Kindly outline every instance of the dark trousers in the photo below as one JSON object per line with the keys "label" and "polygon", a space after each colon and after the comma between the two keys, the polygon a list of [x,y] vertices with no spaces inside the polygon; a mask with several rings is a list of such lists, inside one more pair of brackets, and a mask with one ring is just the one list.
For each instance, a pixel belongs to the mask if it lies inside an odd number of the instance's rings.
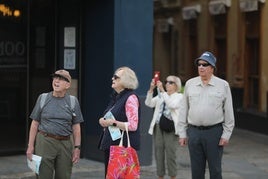
{"label": "dark trousers", "polygon": [[210,179],[222,179],[222,169],[221,164],[222,160],[223,148],[222,146],[219,146],[219,143],[223,130],[222,126],[217,126],[212,128],[203,130],[197,128],[191,127],[188,128],[187,133],[189,138],[188,142],[189,154],[190,152],[191,167],[192,179],[205,179],[205,175],[206,163],[208,163],[209,171],[210,175]]}

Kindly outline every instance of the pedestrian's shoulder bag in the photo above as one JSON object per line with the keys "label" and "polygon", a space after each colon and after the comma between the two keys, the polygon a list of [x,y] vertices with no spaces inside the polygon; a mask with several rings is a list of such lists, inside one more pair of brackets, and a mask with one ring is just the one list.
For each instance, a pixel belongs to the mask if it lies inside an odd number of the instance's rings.
{"label": "pedestrian's shoulder bag", "polygon": [[164,102],[164,105],[161,117],[160,118],[159,125],[160,129],[166,132],[174,132],[175,130],[174,124],[173,120],[168,119],[163,113],[164,112],[165,104]]}
{"label": "pedestrian's shoulder bag", "polygon": [[[140,179],[140,166],[138,157],[137,153],[135,149],[131,147],[129,138],[128,129],[127,123],[125,123],[126,131],[123,131],[119,145],[115,146],[117,145],[110,146],[110,154],[108,166],[107,171],[106,179]],[[123,146],[123,138],[125,132],[127,135],[127,140],[128,146],[126,147]]]}

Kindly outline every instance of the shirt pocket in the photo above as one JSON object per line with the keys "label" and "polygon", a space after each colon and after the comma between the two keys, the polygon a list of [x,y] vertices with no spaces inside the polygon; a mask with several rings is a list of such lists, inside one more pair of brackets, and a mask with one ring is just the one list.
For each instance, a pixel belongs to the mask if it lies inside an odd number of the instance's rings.
{"label": "shirt pocket", "polygon": [[190,106],[191,104],[195,105],[198,104],[199,100],[200,102],[200,94],[198,93],[191,93],[193,94],[189,94],[189,102]]}
{"label": "shirt pocket", "polygon": [[219,92],[213,92],[208,95],[209,97],[209,105],[216,107],[218,107],[222,106],[224,97],[223,93]]}

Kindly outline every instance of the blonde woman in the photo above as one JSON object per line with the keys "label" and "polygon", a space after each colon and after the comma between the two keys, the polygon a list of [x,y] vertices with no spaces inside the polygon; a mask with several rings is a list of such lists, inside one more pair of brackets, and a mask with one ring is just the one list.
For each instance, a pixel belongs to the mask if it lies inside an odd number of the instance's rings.
{"label": "blonde woman", "polygon": [[[115,120],[110,120],[103,117],[99,118],[99,123],[103,128],[102,137],[99,144],[99,149],[104,151],[105,175],[106,176],[108,166],[110,150],[110,145],[119,145],[120,139],[113,140],[109,133],[108,126],[116,126],[121,130],[125,130],[125,123],[128,123],[128,128],[131,146],[137,150],[139,150],[140,144],[140,132],[139,128],[140,112],[140,104],[139,99],[135,91],[138,86],[138,80],[134,71],[128,67],[119,67],[115,72],[112,78],[112,83],[111,87],[115,90],[107,107],[104,111],[103,116],[109,111],[113,114]],[[127,146],[126,140],[124,140],[124,146]]]}
{"label": "blonde woman", "polygon": [[[176,127],[178,122],[178,113],[180,105],[181,100],[183,95],[179,93],[181,89],[181,81],[179,77],[171,75],[166,78],[165,85],[165,90],[163,84],[160,80],[156,84],[153,78],[151,82],[149,90],[148,90],[145,102],[146,106],[151,107],[149,108],[154,108],[154,112],[152,120],[149,129],[148,133],[153,135],[154,146],[156,163],[157,169],[157,174],[159,179],[163,179],[166,173],[166,169],[165,162],[167,165],[168,174],[171,179],[175,179],[177,174],[176,151],[178,144],[178,139],[177,135],[175,135],[177,131]],[[165,117],[169,120],[173,121],[173,125],[174,130],[170,131],[166,131],[163,129],[161,129],[160,123],[160,119]],[[153,90],[157,87],[158,94],[153,98]]]}

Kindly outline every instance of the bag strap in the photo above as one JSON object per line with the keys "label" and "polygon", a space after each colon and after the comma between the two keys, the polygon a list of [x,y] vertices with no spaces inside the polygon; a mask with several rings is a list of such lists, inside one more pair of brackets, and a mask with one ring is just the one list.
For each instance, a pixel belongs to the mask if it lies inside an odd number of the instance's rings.
{"label": "bag strap", "polygon": [[166,104],[167,103],[163,102],[162,115],[165,109]]}
{"label": "bag strap", "polygon": [[128,130],[128,123],[126,122],[124,123],[125,127],[125,130],[123,130],[120,141],[119,146],[121,146],[122,148],[123,144],[123,138],[125,131],[127,135],[127,147],[130,147],[131,146],[130,143],[129,135]]}
{"label": "bag strap", "polygon": [[[41,110],[43,108],[47,97],[48,93],[42,93],[41,95],[40,106]],[[71,109],[74,110],[75,106],[75,97],[71,95],[69,95],[70,97],[70,101]]]}
{"label": "bag strap", "polygon": [[70,96],[70,101],[71,109],[74,110],[75,104],[75,97],[71,95]]}
{"label": "bag strap", "polygon": [[41,110],[43,108],[47,97],[48,93],[42,93],[41,95],[40,106]]}

